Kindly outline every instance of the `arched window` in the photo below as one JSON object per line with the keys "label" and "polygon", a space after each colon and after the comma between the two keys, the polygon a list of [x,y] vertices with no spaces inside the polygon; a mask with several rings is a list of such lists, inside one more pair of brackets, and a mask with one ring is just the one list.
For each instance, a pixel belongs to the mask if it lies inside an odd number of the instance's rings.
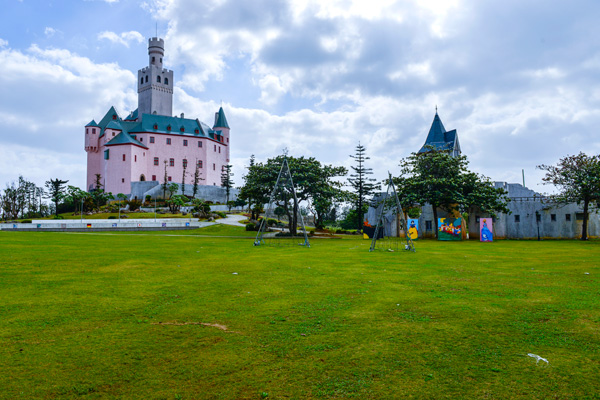
{"label": "arched window", "polygon": [[145,175],[143,173],[140,177],[140,181],[146,181]]}
{"label": "arched window", "polygon": [[169,78],[165,77],[164,82],[165,85],[168,85],[168,79]]}
{"label": "arched window", "polygon": [[161,77],[159,76],[157,76],[157,82],[160,83],[161,83]]}
{"label": "arched window", "polygon": [[144,83],[144,79],[145,78],[141,77],[140,82],[140,84],[143,84]]}
{"label": "arched window", "polygon": [[152,57],[152,63],[155,63],[155,57]]}
{"label": "arched window", "polygon": [[162,63],[162,58],[160,58],[160,63]]}

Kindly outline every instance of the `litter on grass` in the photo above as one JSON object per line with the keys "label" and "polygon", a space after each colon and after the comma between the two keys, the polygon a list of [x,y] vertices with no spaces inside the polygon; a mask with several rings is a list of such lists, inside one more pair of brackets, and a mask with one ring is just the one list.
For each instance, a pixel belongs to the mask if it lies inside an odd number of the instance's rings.
{"label": "litter on grass", "polygon": [[539,361],[543,361],[547,363],[545,364],[549,364],[548,360],[537,355],[532,353],[528,353],[527,356],[531,357],[535,359],[536,359],[536,364],[540,363],[539,362]]}
{"label": "litter on grass", "polygon": [[231,273],[234,275],[238,275],[238,273],[236,272]]}

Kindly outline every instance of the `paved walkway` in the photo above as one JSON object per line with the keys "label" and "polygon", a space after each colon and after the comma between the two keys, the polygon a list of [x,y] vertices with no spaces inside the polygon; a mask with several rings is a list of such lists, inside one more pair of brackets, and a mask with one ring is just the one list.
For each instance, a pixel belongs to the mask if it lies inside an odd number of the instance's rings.
{"label": "paved walkway", "polygon": [[240,226],[245,227],[245,224],[241,223],[240,222],[240,221],[249,219],[245,216],[241,215],[228,214],[225,218],[221,218],[214,221],[219,224],[223,224],[235,226]]}

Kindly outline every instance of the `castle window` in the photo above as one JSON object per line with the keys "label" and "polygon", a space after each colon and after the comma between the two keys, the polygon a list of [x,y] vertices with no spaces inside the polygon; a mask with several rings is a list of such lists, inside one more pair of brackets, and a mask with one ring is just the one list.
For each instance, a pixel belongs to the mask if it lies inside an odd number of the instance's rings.
{"label": "castle window", "polygon": [[157,166],[159,165],[159,159],[158,157],[154,157],[154,165]]}
{"label": "castle window", "polygon": [[162,63],[163,62],[161,57],[160,59],[160,63]]}
{"label": "castle window", "polygon": [[218,150],[219,154],[221,153],[221,149],[219,146]]}
{"label": "castle window", "polygon": [[108,149],[104,151],[104,159],[107,160],[109,159],[109,149]]}
{"label": "castle window", "polygon": [[172,177],[170,176],[168,176],[168,181],[171,182],[172,181]]}
{"label": "castle window", "polygon": [[89,130],[90,129],[86,128],[86,134],[89,134]]}
{"label": "castle window", "polygon": [[213,170],[216,170],[216,165],[217,164],[213,163]]}
{"label": "castle window", "polygon": [[567,221],[571,221],[571,214],[565,214],[565,220]]}
{"label": "castle window", "polygon": [[161,83],[161,77],[159,76],[157,76],[157,83]]}
{"label": "castle window", "polygon": [[169,161],[169,166],[173,167],[175,165],[174,158],[170,158]]}
{"label": "castle window", "polygon": [[520,215],[515,215],[514,218],[514,222],[520,222]]}
{"label": "castle window", "polygon": [[157,179],[156,180],[156,175],[152,175],[152,181],[156,181]]}
{"label": "castle window", "polygon": [[134,162],[137,162],[137,155],[134,155]]}
{"label": "castle window", "polygon": [[152,57],[152,63],[155,63],[155,57]]}
{"label": "castle window", "polygon": [[168,79],[169,78],[165,77],[164,82],[165,85],[168,85]]}
{"label": "castle window", "polygon": [[227,143],[229,143],[229,138],[227,138]]}
{"label": "castle window", "polygon": [[200,141],[198,141],[198,147],[201,148],[202,148],[202,142]]}
{"label": "castle window", "polygon": [[115,132],[112,132],[112,136],[114,137],[115,136]]}
{"label": "castle window", "polygon": [[188,144],[188,140],[183,140],[183,146],[186,146],[187,148]]}
{"label": "castle window", "polygon": [[214,146],[214,150],[216,153],[217,149],[216,145],[214,145]]}
{"label": "castle window", "polygon": [[146,181],[145,175],[142,174],[140,177],[140,181]]}
{"label": "castle window", "polygon": [[148,83],[148,77],[146,74],[145,78],[145,82]]}
{"label": "castle window", "polygon": [[155,143],[155,138],[152,136],[150,136],[149,141],[150,139],[150,143]]}
{"label": "castle window", "polygon": [[169,145],[171,145],[171,138],[167,138],[166,140],[166,144]]}
{"label": "castle window", "polygon": [[199,134],[199,130],[197,129],[195,129],[194,132],[195,134]]}
{"label": "castle window", "polygon": [[536,222],[540,222],[541,220],[541,214],[537,213],[536,216]]}
{"label": "castle window", "polygon": [[122,183],[126,182],[125,181],[123,177],[122,179]]}
{"label": "castle window", "polygon": [[144,79],[142,76],[140,79],[140,84],[143,84],[144,83]]}
{"label": "castle window", "polygon": [[426,231],[431,231],[432,229],[432,221],[428,220],[430,221],[425,221],[426,229]]}
{"label": "castle window", "polygon": [[180,128],[180,132],[182,132],[182,134],[185,130],[183,126]]}
{"label": "castle window", "polygon": [[140,137],[139,141],[140,139],[140,142],[143,142],[143,137]]}
{"label": "castle window", "polygon": [[188,159],[183,159],[183,163],[181,164],[183,164],[183,168],[187,168],[188,161],[186,160]]}
{"label": "castle window", "polygon": [[202,168],[203,167],[203,163],[202,160],[198,160],[197,163],[198,168]]}
{"label": "castle window", "polygon": [[122,156],[122,160],[125,161],[126,161],[126,156],[124,153]]}
{"label": "castle window", "polygon": [[112,119],[115,120],[117,119],[117,115],[115,114],[113,114]]}
{"label": "castle window", "polygon": [[95,134],[96,133],[96,129],[94,128],[92,128],[92,134]]}
{"label": "castle window", "polygon": [[167,127],[167,131],[171,131],[171,127],[169,124]]}
{"label": "castle window", "polygon": [[556,214],[551,214],[551,220],[552,222],[556,222]]}

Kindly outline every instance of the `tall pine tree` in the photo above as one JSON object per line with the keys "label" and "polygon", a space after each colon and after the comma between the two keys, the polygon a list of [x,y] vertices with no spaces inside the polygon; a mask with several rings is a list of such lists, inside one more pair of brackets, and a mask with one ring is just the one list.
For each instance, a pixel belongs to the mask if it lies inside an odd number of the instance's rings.
{"label": "tall pine tree", "polygon": [[359,142],[355,149],[355,155],[350,155],[355,161],[355,166],[350,167],[354,171],[348,180],[351,186],[354,190],[355,201],[355,205],[357,213],[357,230],[361,231],[363,226],[364,214],[367,208],[368,202],[367,198],[372,196],[379,187],[374,178],[369,178],[369,175],[373,175],[372,168],[365,167],[365,161],[371,159],[366,156],[366,148],[359,143]]}

